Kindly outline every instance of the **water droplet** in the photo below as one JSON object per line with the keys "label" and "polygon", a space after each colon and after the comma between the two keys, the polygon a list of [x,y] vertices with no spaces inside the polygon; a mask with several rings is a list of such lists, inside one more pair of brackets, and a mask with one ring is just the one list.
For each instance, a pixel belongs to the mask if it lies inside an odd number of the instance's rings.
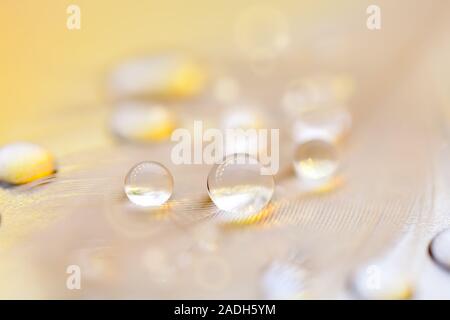
{"label": "water droplet", "polygon": [[10,184],[16,185],[28,183],[48,176],[55,172],[56,168],[54,156],[46,149],[38,145],[27,142],[17,142],[5,145],[0,148],[0,181]]}
{"label": "water droplet", "polygon": [[223,117],[222,127],[226,134],[225,143],[225,155],[238,154],[249,154],[255,156],[259,153],[264,151],[267,146],[259,137],[258,130],[267,126],[267,122],[263,113],[257,111],[257,106],[249,104],[242,103],[236,105],[225,113]]}
{"label": "water droplet", "polygon": [[225,219],[242,219],[258,213],[270,202],[274,191],[274,181],[273,176],[261,174],[262,166],[258,161],[247,154],[236,154],[228,156],[220,163],[213,166],[208,176],[207,182],[208,192],[211,199],[218,208],[228,213]]}
{"label": "water droplet", "polygon": [[160,141],[169,138],[176,125],[176,118],[174,114],[162,106],[139,102],[132,102],[120,103],[115,109],[111,119],[111,126],[114,133],[118,136],[129,141],[140,142],[147,142]]}
{"label": "water droplet", "polygon": [[285,111],[290,115],[297,116],[301,113],[317,107],[317,105],[328,103],[346,103],[352,95],[354,90],[354,82],[352,78],[347,75],[316,75],[295,80],[290,83],[289,84],[282,98],[282,104]]}
{"label": "water droplet", "polygon": [[257,108],[256,106],[243,103],[236,105],[224,115],[223,119],[223,129],[245,129],[243,130],[251,129],[257,129],[265,127],[265,122],[264,118],[262,114],[256,110]]}
{"label": "water droplet", "polygon": [[429,249],[430,254],[432,258],[437,264],[445,269],[445,270],[450,271],[450,228],[437,234],[433,239],[430,244]]}
{"label": "water droplet", "polygon": [[137,164],[130,170],[125,179],[125,192],[130,201],[137,205],[146,207],[155,206],[159,206],[165,203],[171,196],[173,189],[173,179],[171,174],[166,167],[157,162],[149,161]]}
{"label": "water droplet", "polygon": [[348,134],[351,128],[352,120],[351,114],[345,107],[337,105],[316,105],[304,111],[300,115],[294,116],[293,131],[293,139],[298,143],[313,139],[322,139],[335,142],[340,140]]}
{"label": "water droplet", "polygon": [[178,54],[165,53],[128,60],[118,66],[111,74],[108,80],[108,92],[114,99],[128,99],[132,98],[147,99],[176,99],[192,97],[200,93],[205,84],[206,76],[205,72],[202,66],[190,58]]}
{"label": "water droplet", "polygon": [[304,182],[310,184],[321,184],[330,180],[335,174],[339,166],[338,156],[337,151],[334,145],[326,141],[320,140],[312,140],[298,145],[295,151],[294,158],[294,168],[298,177]]}

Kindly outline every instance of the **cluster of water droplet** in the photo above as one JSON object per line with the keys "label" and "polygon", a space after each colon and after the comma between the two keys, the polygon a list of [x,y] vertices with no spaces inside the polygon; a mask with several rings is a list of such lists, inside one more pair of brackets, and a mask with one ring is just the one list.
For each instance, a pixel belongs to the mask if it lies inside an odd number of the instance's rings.
{"label": "cluster of water droplet", "polygon": [[353,87],[352,81],[348,77],[316,76],[295,81],[288,89],[283,97],[282,104],[291,124],[293,141],[295,145],[293,156],[293,165],[298,178],[304,185],[312,187],[320,186],[330,181],[339,171],[340,163],[338,145],[349,132],[352,121],[351,114],[343,105],[351,94]]}

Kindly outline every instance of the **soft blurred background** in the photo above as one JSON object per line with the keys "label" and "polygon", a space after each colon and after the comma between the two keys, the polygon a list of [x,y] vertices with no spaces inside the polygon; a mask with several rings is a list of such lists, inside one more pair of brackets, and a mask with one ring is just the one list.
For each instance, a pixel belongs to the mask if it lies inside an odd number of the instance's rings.
{"label": "soft blurred background", "polygon": [[[268,1],[105,1],[3,0],[0,4],[0,145],[27,140],[47,147],[58,161],[58,173],[46,183],[0,188],[0,298],[428,298],[450,298],[450,272],[434,264],[427,251],[430,240],[450,224],[448,189],[448,123],[450,96],[449,2],[445,0],[422,1],[418,0]],[[338,92],[344,92],[346,109],[352,114],[352,128],[345,141],[339,143],[342,170],[339,183],[312,193],[297,187],[295,176],[278,181],[271,213],[248,222],[222,226],[204,188],[209,166],[175,166],[170,164],[170,144],[160,132],[150,135],[150,143],[138,144],[117,138],[109,124],[117,103],[108,82],[117,65],[156,53],[188,56],[205,76],[204,88],[187,98],[157,99],[176,120],[174,126],[188,126],[196,118],[215,125],[222,119],[217,115],[250,102],[270,122],[261,127],[281,128],[281,164],[284,169],[293,161],[290,124],[282,99],[297,81],[320,73],[336,77]],[[123,180],[130,166],[145,159],[166,163],[175,178],[173,210],[141,216],[130,208],[123,195]],[[71,290],[66,288],[67,265],[81,265],[82,290]],[[368,30],[366,7],[374,4],[381,7],[381,30]],[[73,3],[81,9],[81,30],[67,30],[67,9]],[[383,279],[380,286],[366,288],[373,276]],[[177,88],[190,88],[191,78],[187,77]]]}

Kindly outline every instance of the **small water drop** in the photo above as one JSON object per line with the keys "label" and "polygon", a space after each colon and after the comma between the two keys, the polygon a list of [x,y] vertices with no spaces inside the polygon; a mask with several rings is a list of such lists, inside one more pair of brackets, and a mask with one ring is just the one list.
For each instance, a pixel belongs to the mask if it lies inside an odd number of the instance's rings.
{"label": "small water drop", "polygon": [[209,196],[218,208],[228,213],[227,218],[234,219],[240,219],[249,217],[260,212],[271,200],[274,190],[274,181],[273,176],[261,174],[262,166],[258,161],[247,154],[234,154],[226,157],[223,162],[213,166],[208,176],[207,183]]}
{"label": "small water drop", "polygon": [[445,269],[445,270],[450,271],[450,228],[449,228],[441,232],[436,235],[431,242],[429,247],[429,251],[432,258],[437,264]]}
{"label": "small water drop", "polygon": [[141,143],[162,141],[169,138],[176,126],[176,116],[170,111],[162,105],[141,102],[130,101],[124,102],[117,105],[111,117],[111,128],[115,135],[127,141]]}
{"label": "small water drop", "polygon": [[350,131],[352,123],[352,117],[349,111],[345,107],[337,105],[318,105],[302,112],[300,115],[292,116],[294,120],[292,135],[295,142],[299,143],[313,139],[321,139],[335,142],[343,140],[343,138],[347,136]]}
{"label": "small water drop", "polygon": [[146,207],[159,206],[165,203],[171,196],[173,189],[173,178],[168,169],[158,162],[148,161],[137,164],[132,168],[131,168],[125,179],[125,193],[130,201],[137,205]]}
{"label": "small water drop", "polygon": [[324,183],[330,180],[337,171],[339,164],[337,151],[334,145],[326,141],[320,140],[312,140],[298,145],[295,151],[294,158],[294,168],[298,177],[304,182],[309,184]]}
{"label": "small water drop", "polygon": [[56,167],[54,155],[46,149],[38,145],[28,142],[16,142],[5,145],[0,148],[0,182],[13,185],[19,185],[31,182],[43,178],[48,177],[56,171]]}
{"label": "small water drop", "polygon": [[180,54],[167,52],[148,56],[139,57],[125,61],[114,69],[109,76],[107,85],[108,93],[113,99],[122,100],[128,100],[136,98],[140,100],[168,99],[179,99],[192,97],[200,93],[205,84],[206,77],[206,73],[202,65],[191,58]]}
{"label": "small water drop", "polygon": [[351,76],[343,74],[339,75],[314,75],[294,80],[290,82],[282,98],[282,106],[287,113],[292,116],[297,116],[302,113],[318,107],[323,104],[332,103],[347,103],[353,94],[355,85],[354,80]]}
{"label": "small water drop", "polygon": [[225,155],[238,154],[245,154],[256,155],[259,153],[264,151],[267,147],[258,134],[258,130],[267,126],[267,122],[263,113],[257,110],[257,105],[254,105],[246,103],[240,103],[229,109],[223,116],[222,127],[225,134],[225,143],[224,148]]}

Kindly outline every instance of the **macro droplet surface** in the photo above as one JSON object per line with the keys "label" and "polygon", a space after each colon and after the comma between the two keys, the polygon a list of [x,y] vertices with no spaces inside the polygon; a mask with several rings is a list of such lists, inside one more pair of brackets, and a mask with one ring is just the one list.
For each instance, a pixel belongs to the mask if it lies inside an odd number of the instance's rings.
{"label": "macro droplet surface", "polygon": [[224,148],[225,155],[238,154],[246,154],[255,155],[264,150],[267,146],[262,143],[257,131],[258,130],[266,126],[266,121],[263,114],[257,111],[255,107],[244,104],[238,104],[226,113],[224,115],[222,123],[223,130],[225,133],[225,143]]}
{"label": "macro droplet surface", "polygon": [[115,99],[126,100],[131,98],[148,99],[152,100],[156,98],[161,99],[177,99],[188,98],[199,94],[205,85],[206,75],[204,68],[191,58],[179,54],[171,53],[157,54],[138,58],[127,61],[116,67],[111,74],[108,80],[108,94]]}
{"label": "macro droplet surface", "polygon": [[230,214],[224,215],[226,220],[244,219],[260,212],[270,201],[274,192],[274,180],[272,175],[264,174],[263,166],[254,158],[246,154],[234,154],[228,156],[220,163],[213,166],[208,176],[207,182],[208,192],[211,199],[218,208]]}
{"label": "macro droplet surface", "polygon": [[331,104],[332,105],[317,105],[306,110],[297,116],[293,116],[293,133],[292,131],[293,140],[298,143],[313,139],[322,139],[332,141],[334,142],[342,140],[350,131],[352,124],[352,117],[349,111],[343,106]]}
{"label": "macro droplet surface", "polygon": [[8,144],[0,148],[0,181],[16,185],[28,183],[38,179],[46,177],[54,173],[56,169],[55,159],[52,153],[46,149],[38,145],[27,142],[18,142]]}
{"label": "macro droplet surface", "polygon": [[133,167],[126,176],[124,189],[127,196],[130,201],[137,205],[147,207],[163,205],[171,196],[173,189],[173,179],[171,174],[168,169],[158,162],[146,161],[138,164]]}
{"label": "macro droplet surface", "polygon": [[176,126],[176,118],[174,114],[166,108],[161,105],[142,102],[131,101],[127,101],[116,106],[111,118],[111,127],[113,132],[119,137],[128,141],[144,143],[161,141],[169,138]]}
{"label": "macro droplet surface", "polygon": [[294,80],[288,86],[282,98],[282,106],[287,113],[294,116],[325,103],[346,103],[353,94],[355,84],[353,78],[347,75],[340,74],[342,75],[316,75]]}
{"label": "macro droplet surface", "polygon": [[336,148],[333,144],[323,140],[311,140],[298,145],[294,153],[294,160],[293,160],[295,172],[300,179],[305,182],[325,182],[332,178],[337,171],[339,166],[338,155]]}
{"label": "macro droplet surface", "polygon": [[430,244],[429,249],[430,254],[432,258],[438,265],[442,267],[448,271],[450,271],[450,228],[449,228],[439,233],[435,236]]}

